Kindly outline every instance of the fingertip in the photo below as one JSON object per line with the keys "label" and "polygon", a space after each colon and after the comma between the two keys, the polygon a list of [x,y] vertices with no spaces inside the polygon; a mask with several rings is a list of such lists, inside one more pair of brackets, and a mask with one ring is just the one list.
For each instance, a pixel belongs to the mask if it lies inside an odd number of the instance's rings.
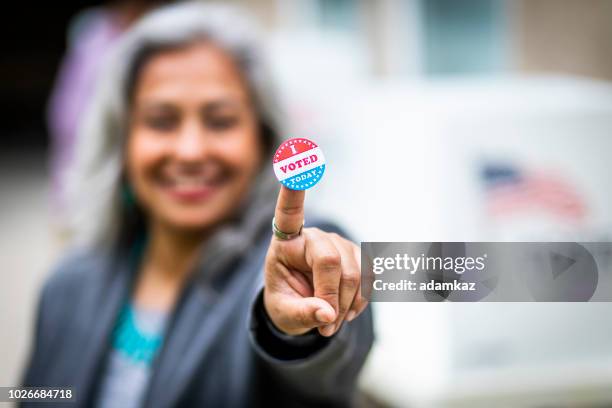
{"label": "fingertip", "polygon": [[327,308],[324,307],[319,309],[315,312],[315,317],[318,323],[328,324],[334,321],[335,317],[335,313],[331,307]]}
{"label": "fingertip", "polygon": [[304,197],[307,191],[303,190],[294,190],[289,188],[284,185],[281,184],[281,188],[279,194],[282,194],[289,197]]}
{"label": "fingertip", "polygon": [[335,324],[329,324],[319,328],[319,333],[324,336],[326,337],[330,337],[331,336],[335,333],[336,329],[336,328]]}

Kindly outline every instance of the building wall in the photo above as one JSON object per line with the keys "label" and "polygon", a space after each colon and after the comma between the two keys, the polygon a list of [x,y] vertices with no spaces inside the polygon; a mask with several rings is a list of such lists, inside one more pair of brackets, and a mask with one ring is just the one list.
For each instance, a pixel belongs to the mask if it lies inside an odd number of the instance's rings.
{"label": "building wall", "polygon": [[515,10],[516,15],[515,22],[517,46],[517,61],[519,70],[527,72],[556,72],[612,80],[612,0],[520,0]]}

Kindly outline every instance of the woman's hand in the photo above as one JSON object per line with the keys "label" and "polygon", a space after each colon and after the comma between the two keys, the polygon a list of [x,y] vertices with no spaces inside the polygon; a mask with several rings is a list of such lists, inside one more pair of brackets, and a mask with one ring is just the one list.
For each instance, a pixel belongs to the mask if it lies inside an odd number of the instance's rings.
{"label": "woman's hand", "polygon": [[[328,233],[316,228],[304,228],[301,235],[290,240],[282,240],[273,235],[265,262],[265,278],[264,301],[265,308],[274,325],[283,332],[290,335],[298,335],[303,334],[316,327],[323,336],[331,336],[339,329],[344,320],[351,321],[361,313],[367,305],[367,301],[361,297],[360,248],[353,243],[334,233]],[[290,190],[283,186],[279,194],[275,214],[276,227],[281,231],[289,233],[299,231],[304,219],[304,204],[305,192]]]}

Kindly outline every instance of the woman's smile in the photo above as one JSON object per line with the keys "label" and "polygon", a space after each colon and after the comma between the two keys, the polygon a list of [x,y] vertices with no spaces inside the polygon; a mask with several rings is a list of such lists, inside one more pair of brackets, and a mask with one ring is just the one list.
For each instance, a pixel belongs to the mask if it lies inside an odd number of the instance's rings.
{"label": "woman's smile", "polygon": [[168,169],[162,169],[155,179],[156,183],[162,191],[172,199],[181,202],[199,202],[208,200],[231,181],[230,171],[225,171],[214,165],[206,165],[194,170],[185,170],[172,168]]}

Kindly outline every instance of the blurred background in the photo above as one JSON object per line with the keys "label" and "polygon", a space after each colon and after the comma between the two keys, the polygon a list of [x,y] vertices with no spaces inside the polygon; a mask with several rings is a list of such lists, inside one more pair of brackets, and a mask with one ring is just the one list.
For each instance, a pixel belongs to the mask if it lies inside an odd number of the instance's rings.
{"label": "blurred background", "polygon": [[[324,147],[328,164],[325,180],[309,194],[307,206],[339,220],[359,241],[612,241],[612,0],[235,0],[250,11],[264,28],[266,50],[289,117],[291,136],[311,137]],[[106,53],[126,28],[158,3],[140,0],[108,1],[56,2],[48,13],[27,3],[16,4],[1,27],[5,53],[0,63],[1,136],[0,165],[0,252],[4,278],[0,290],[0,386],[17,385],[30,342],[35,304],[41,285],[62,250],[63,171],[70,161],[77,126]],[[604,303],[559,304],[507,303],[442,304],[375,303],[377,342],[361,378],[361,386],[373,406],[442,407],[612,407],[612,305]]]}

